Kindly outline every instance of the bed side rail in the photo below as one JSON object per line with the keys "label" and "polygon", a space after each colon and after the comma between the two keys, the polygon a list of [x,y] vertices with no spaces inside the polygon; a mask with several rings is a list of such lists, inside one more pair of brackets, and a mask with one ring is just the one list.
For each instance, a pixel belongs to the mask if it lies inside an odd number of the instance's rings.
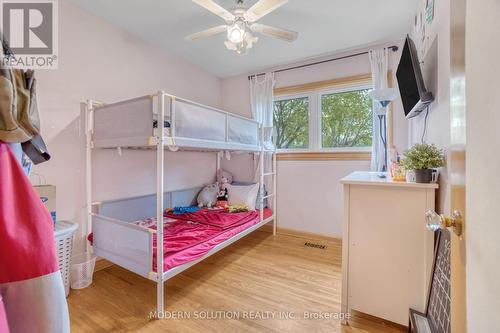
{"label": "bed side rail", "polygon": [[153,247],[152,240],[152,236],[155,231],[151,229],[146,228],[118,220],[113,219],[100,215],[94,215],[92,219],[93,237],[93,245],[94,251],[97,255],[136,273],[147,278],[152,270],[152,251]]}
{"label": "bed side rail", "polygon": [[[150,217],[156,216],[156,194],[150,194],[141,196],[117,199],[98,202],[94,203],[94,212],[99,215],[118,220],[127,222],[131,222]],[[198,186],[172,191],[168,191],[164,193],[164,201],[163,206],[166,208],[172,208],[176,206],[186,206],[196,204],[196,200],[198,193],[202,190],[203,186]]]}
{"label": "bed side rail", "polygon": [[222,142],[257,146],[259,143],[259,123],[252,119],[188,100],[172,96],[166,94],[167,102],[165,106],[170,108],[165,112],[171,112],[172,118],[172,136],[178,138],[195,139],[199,141],[207,140],[217,142]]}
{"label": "bed side rail", "polygon": [[[121,102],[99,106],[94,109],[93,130],[93,146],[100,148],[122,147],[133,146],[147,146],[153,134],[154,110],[154,99],[158,97],[149,95]],[[165,114],[170,114],[166,111]]]}

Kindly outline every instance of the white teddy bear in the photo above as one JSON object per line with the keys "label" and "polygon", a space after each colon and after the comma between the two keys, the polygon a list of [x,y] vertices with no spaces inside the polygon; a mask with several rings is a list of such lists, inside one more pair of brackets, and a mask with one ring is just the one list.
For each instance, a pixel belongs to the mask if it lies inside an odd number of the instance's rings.
{"label": "white teddy bear", "polygon": [[225,191],[227,189],[227,185],[232,183],[233,182],[233,178],[232,174],[222,169],[219,169],[217,175],[217,182],[219,183],[220,189],[221,191]]}

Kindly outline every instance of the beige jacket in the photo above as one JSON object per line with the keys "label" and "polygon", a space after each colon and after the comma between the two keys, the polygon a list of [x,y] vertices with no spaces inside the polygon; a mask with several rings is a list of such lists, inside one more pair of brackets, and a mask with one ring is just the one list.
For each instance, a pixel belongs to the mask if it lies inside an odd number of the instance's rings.
{"label": "beige jacket", "polygon": [[[29,140],[39,133],[40,123],[37,106],[35,89],[36,83],[33,75],[33,71],[27,71],[26,73],[19,69],[14,69],[6,68],[0,64],[0,140],[6,142],[12,143],[19,142],[25,142]],[[1,56],[3,59],[3,48],[0,47]]]}

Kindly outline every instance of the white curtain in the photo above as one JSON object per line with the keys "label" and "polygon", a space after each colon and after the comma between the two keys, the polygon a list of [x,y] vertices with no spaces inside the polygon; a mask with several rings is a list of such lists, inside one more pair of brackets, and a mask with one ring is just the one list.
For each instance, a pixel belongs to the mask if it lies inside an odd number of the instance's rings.
{"label": "white curtain", "polygon": [[[381,137],[381,133],[385,135],[386,117],[385,118],[386,108],[382,107],[380,103],[374,100],[373,111],[373,140],[372,147],[371,170],[374,171],[381,171],[385,163],[384,162],[385,157],[384,144]],[[371,66],[372,78],[375,91],[380,91],[387,88],[388,62],[388,49],[384,49],[370,50],[368,54]],[[379,116],[383,116],[382,121],[381,121]]]}
{"label": "white curtain", "polygon": [[[273,147],[272,137],[273,129],[273,110],[274,96],[273,91],[275,82],[274,77],[274,73],[266,73],[263,77],[253,76],[250,81],[250,86],[251,108],[253,119],[257,120],[264,128],[264,143],[266,149],[272,149]],[[254,158],[255,164],[254,182],[259,182],[260,174],[259,169],[260,163],[259,158],[264,158],[264,172],[272,172],[272,154],[263,154],[266,156],[261,156],[258,158]],[[272,191],[272,186],[271,177],[265,177],[265,190],[269,192]]]}
{"label": "white curtain", "polygon": [[265,140],[266,148],[272,149],[272,138],[273,116],[273,105],[274,97],[273,90],[275,81],[274,78],[274,73],[267,73],[261,78],[255,76],[250,79],[250,87],[251,107],[253,119],[257,120],[265,129]]}

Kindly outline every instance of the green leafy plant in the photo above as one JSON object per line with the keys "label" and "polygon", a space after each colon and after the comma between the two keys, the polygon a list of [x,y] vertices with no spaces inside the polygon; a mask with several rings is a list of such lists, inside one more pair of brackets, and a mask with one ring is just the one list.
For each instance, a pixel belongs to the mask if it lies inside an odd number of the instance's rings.
{"label": "green leafy plant", "polygon": [[436,168],[444,166],[444,155],[443,150],[439,149],[433,144],[416,144],[409,149],[403,154],[403,158],[401,159],[401,163],[405,168],[407,170],[418,170]]}

